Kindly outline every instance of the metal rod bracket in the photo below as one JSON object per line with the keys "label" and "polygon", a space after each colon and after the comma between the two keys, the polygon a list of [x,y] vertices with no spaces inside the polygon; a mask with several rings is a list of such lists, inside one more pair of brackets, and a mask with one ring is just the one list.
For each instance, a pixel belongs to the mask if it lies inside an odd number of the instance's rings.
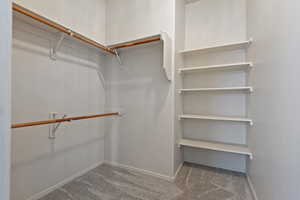
{"label": "metal rod bracket", "polygon": [[122,63],[119,53],[117,49],[114,49],[114,51],[116,55],[117,60],[120,65],[122,65]]}
{"label": "metal rod bracket", "polygon": [[[48,138],[54,140],[52,139],[56,139],[56,132],[60,126],[62,122],[61,122],[54,124],[50,124],[49,127],[49,134]],[[57,115],[59,114],[55,112],[52,113],[51,112],[49,116],[50,120],[55,120]],[[67,115],[63,115],[62,119],[63,117],[63,119],[67,117]],[[71,123],[71,120],[70,121]]]}
{"label": "metal rod bracket", "polygon": [[61,35],[59,39],[51,45],[50,52],[50,58],[53,60],[57,60],[57,52],[60,48],[62,44],[63,40],[64,40],[66,35],[63,33],[61,33]]}

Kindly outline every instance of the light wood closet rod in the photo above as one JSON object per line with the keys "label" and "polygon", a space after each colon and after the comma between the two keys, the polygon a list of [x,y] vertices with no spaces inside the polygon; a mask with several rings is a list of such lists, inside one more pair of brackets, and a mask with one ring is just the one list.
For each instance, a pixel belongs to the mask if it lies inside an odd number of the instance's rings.
{"label": "light wood closet rod", "polygon": [[160,36],[157,36],[149,39],[145,39],[133,42],[124,43],[122,44],[109,46],[113,49],[117,49],[130,47],[139,45],[153,42],[158,41],[162,40],[161,39]]}
{"label": "light wood closet rod", "polygon": [[102,50],[114,55],[116,55],[115,51],[112,49],[98,43],[80,34],[54,22],[31,11],[15,3],[13,3],[13,10],[24,15],[29,17],[39,22],[49,26],[64,33],[68,35],[91,45]]}
{"label": "light wood closet rod", "polygon": [[97,118],[111,116],[116,116],[121,114],[118,112],[114,112],[112,113],[108,113],[93,115],[82,116],[76,117],[63,118],[59,119],[51,120],[40,121],[24,123],[16,124],[14,124],[10,127],[14,129],[16,128],[19,128],[35,126],[50,124],[65,122],[69,122],[79,120],[89,119],[93,118]]}

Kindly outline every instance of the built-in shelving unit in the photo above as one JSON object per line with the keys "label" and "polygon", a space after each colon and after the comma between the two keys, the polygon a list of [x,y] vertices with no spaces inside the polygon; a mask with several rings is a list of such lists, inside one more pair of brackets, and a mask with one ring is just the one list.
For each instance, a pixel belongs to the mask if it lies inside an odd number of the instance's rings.
{"label": "built-in shelving unit", "polygon": [[253,65],[251,62],[246,62],[244,63],[234,63],[230,64],[212,65],[208,66],[192,67],[186,67],[180,68],[177,70],[181,73],[198,72],[198,71],[207,70],[219,70],[236,69],[248,69],[254,66]]}
{"label": "built-in shelving unit", "polygon": [[[178,120],[181,121],[177,143],[183,148],[185,161],[231,170],[244,171],[245,161],[248,156],[252,159],[252,153],[245,144],[245,140],[248,130],[254,123],[249,114],[248,103],[254,89],[249,82],[251,70],[255,64],[245,57],[246,52],[253,42],[252,38],[246,35],[245,4],[239,1],[231,2],[230,3],[225,0],[200,1],[196,0],[186,0],[186,3],[183,16],[185,23],[181,28],[183,32],[177,36],[180,40],[177,52],[176,69],[178,74],[175,76],[177,83],[176,89],[178,100],[178,104],[183,106],[177,109]],[[215,156],[224,156],[224,160],[229,159],[226,164],[221,160],[210,159]],[[197,156],[197,151],[200,155],[204,155],[198,149],[206,149],[212,152],[205,151],[210,156]],[[202,111],[198,108],[206,108],[205,112]],[[236,8],[240,8],[239,12],[235,12]],[[210,19],[208,24],[205,19]],[[230,106],[230,111],[226,106]]]}
{"label": "built-in shelving unit", "polygon": [[188,147],[204,149],[210,150],[217,151],[232,153],[244,155],[248,155],[250,158],[251,160],[253,157],[252,153],[250,150],[247,146],[237,145],[228,144],[213,142],[201,141],[197,140],[181,139],[178,142],[179,145]]}
{"label": "built-in shelving unit", "polygon": [[184,114],[179,116],[180,119],[192,119],[207,120],[224,121],[242,122],[246,122],[250,124],[251,125],[253,125],[253,121],[251,119],[247,118],[231,117],[222,116],[208,115],[196,115],[188,114]]}
{"label": "built-in shelving unit", "polygon": [[223,87],[221,88],[201,88],[185,89],[180,89],[179,91],[180,93],[185,92],[210,92],[217,91],[215,92],[220,91],[238,91],[253,92],[253,88],[251,87]]}
{"label": "built-in shelving unit", "polygon": [[247,48],[252,42],[252,39],[250,39],[250,40],[233,43],[230,43],[213,46],[203,47],[195,49],[191,49],[185,50],[180,51],[179,53],[181,53],[185,55],[192,54],[205,53],[209,53],[215,51],[225,51],[239,49]]}

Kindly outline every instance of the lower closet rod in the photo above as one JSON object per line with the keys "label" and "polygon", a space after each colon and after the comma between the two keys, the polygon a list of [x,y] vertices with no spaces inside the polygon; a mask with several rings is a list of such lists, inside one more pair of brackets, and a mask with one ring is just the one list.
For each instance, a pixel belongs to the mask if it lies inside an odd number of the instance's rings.
{"label": "lower closet rod", "polygon": [[78,120],[82,120],[87,119],[96,118],[110,116],[120,115],[120,113],[118,112],[114,112],[112,113],[108,113],[93,115],[82,116],[76,117],[63,118],[59,119],[50,120],[40,121],[24,123],[16,124],[14,124],[10,127],[13,128],[21,128],[25,127],[36,126],[50,124],[65,122],[69,122]]}

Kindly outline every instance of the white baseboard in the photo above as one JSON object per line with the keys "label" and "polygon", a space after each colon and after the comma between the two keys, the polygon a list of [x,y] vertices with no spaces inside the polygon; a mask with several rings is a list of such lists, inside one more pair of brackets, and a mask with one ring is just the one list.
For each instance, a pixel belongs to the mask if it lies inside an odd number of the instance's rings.
{"label": "white baseboard", "polygon": [[247,173],[247,180],[250,190],[252,196],[254,200],[258,200],[258,198],[255,190],[252,182],[249,175]]}
{"label": "white baseboard", "polygon": [[105,163],[106,164],[117,167],[125,169],[131,171],[140,173],[158,178],[163,179],[167,181],[173,182],[176,178],[179,173],[179,172],[183,166],[183,163],[179,166],[174,176],[172,177],[164,175],[150,171],[129,166],[111,162],[105,161],[101,161],[87,168],[60,182],[59,183],[44,190],[43,191],[36,194],[27,199],[28,200],[37,200],[47,195],[57,189],[60,188],[66,184],[81,176],[99,166],[100,165]]}
{"label": "white baseboard", "polygon": [[154,172],[151,171],[138,168],[117,163],[108,161],[104,161],[104,163],[109,165],[125,169],[131,171],[144,174],[147,175],[153,176],[154,177],[159,178],[172,182],[174,181],[174,177],[172,177],[164,175]]}
{"label": "white baseboard", "polygon": [[27,199],[28,200],[37,200],[43,197],[57,189],[61,187],[75,179],[81,176],[95,168],[104,163],[101,161],[77,173],[53,186],[50,187],[41,192],[34,195]]}
{"label": "white baseboard", "polygon": [[173,181],[175,181],[175,180],[178,175],[184,164],[185,163],[181,163],[177,169],[175,174],[173,178]]}

